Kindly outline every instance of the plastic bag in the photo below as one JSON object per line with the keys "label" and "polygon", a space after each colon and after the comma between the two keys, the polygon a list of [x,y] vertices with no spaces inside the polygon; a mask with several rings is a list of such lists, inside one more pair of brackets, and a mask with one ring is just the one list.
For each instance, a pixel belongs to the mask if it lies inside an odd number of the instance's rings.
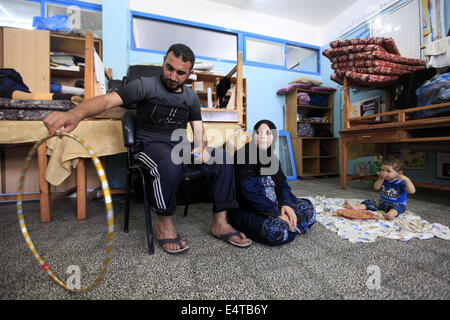
{"label": "plastic bag", "polygon": [[428,81],[424,83],[421,87],[416,90],[417,99],[418,103],[417,107],[447,102],[445,98],[443,99],[440,98],[440,92],[442,88],[446,89],[450,88],[450,73],[442,73],[444,74],[439,74],[435,76]]}
{"label": "plastic bag", "polygon": [[32,25],[34,29],[39,30],[62,31],[70,31],[70,23],[67,15],[55,15],[47,18],[43,18],[39,16],[34,16],[33,19]]}
{"label": "plastic bag", "polygon": [[[431,105],[443,103],[450,101],[450,95],[447,93],[450,88],[450,73],[443,73],[435,76],[428,81],[423,84],[420,88],[416,90],[417,100],[417,107]],[[438,116],[450,115],[450,107],[436,108],[438,109],[421,110],[417,112],[417,118],[425,118],[429,117]]]}

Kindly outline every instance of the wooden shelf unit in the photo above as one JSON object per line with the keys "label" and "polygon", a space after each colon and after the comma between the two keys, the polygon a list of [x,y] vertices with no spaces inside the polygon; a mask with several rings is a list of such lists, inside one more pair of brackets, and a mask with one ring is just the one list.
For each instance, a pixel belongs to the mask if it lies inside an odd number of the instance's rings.
{"label": "wooden shelf unit", "polygon": [[[307,123],[311,124],[316,128],[322,128],[330,130],[333,134],[333,93],[325,93],[296,88],[286,94],[285,118],[286,130],[290,133],[297,173],[298,177],[310,177],[334,175],[339,174],[338,155],[338,138],[332,137],[298,137],[298,123]],[[305,92],[309,94],[316,94],[324,96],[327,100],[327,107],[315,106],[298,104],[297,99],[298,92]],[[321,110],[329,119],[324,122],[305,120],[299,120],[305,118],[307,112],[313,110]]]}
{"label": "wooden shelf unit", "polygon": [[[195,80],[188,80],[187,83],[192,85],[192,89],[198,94],[201,106],[208,106],[207,95],[208,88],[211,88],[213,108],[201,108],[203,118],[208,122],[238,123],[245,131],[246,129],[247,120],[246,113],[246,80],[243,76],[243,57],[242,52],[239,52],[236,66],[225,76],[206,73],[196,73],[197,79]],[[226,77],[230,78],[231,88],[234,88],[234,92],[230,96],[230,101],[226,108],[218,108],[219,103],[216,88],[221,79]],[[195,91],[195,82],[202,82],[203,90],[199,91]]]}
{"label": "wooden shelf unit", "polygon": [[[377,144],[381,146],[383,159],[387,159],[388,147],[388,143],[427,143],[438,147],[442,143],[450,143],[450,116],[440,116],[418,119],[409,116],[423,110],[429,110],[450,107],[450,102],[420,107],[409,108],[391,111],[390,104],[390,93],[389,88],[380,88],[386,90],[387,97],[386,106],[386,112],[365,116],[350,118],[350,111],[352,107],[350,100],[350,88],[346,77],[344,77],[344,129],[340,131],[341,143],[340,154],[341,170],[340,174],[341,178],[341,188],[346,189],[347,180],[370,179],[374,177],[347,176],[347,161],[355,158],[359,156],[368,156],[368,154],[358,154],[357,156],[349,157],[349,145],[354,144]],[[416,186],[421,187],[450,191],[450,186],[418,182],[412,181]],[[374,121],[378,117],[384,121]]]}
{"label": "wooden shelf unit", "polygon": [[84,67],[80,67],[80,71],[56,70],[50,67],[50,52],[57,53],[75,54],[84,58],[90,62],[90,58],[86,59],[86,41],[92,41],[92,47],[102,58],[102,40],[92,38],[92,32],[88,31],[86,37],[62,34],[45,30],[29,30],[3,27],[5,28],[0,28],[0,68],[12,68],[21,74],[24,82],[29,88],[32,93],[50,93],[50,79],[53,78],[61,82],[62,85],[74,86],[76,80],[85,80],[85,70],[88,66]]}

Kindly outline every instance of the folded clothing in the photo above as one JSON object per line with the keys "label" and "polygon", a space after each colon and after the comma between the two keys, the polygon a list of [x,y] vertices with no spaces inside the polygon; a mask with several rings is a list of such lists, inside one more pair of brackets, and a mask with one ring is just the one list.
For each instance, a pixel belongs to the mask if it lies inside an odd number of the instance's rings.
{"label": "folded clothing", "polygon": [[310,98],[309,105],[314,106],[318,106],[323,107],[327,106],[327,102],[326,98],[321,95],[312,95],[311,93]]}
{"label": "folded clothing", "polygon": [[427,47],[425,51],[425,58],[427,62],[427,67],[441,68],[450,66],[450,35],[445,38],[441,39],[431,42]]}
{"label": "folded clothing", "polygon": [[308,104],[309,100],[310,102],[310,97],[308,93],[303,92],[299,92],[297,95],[297,102],[300,104]]}
{"label": "folded clothing", "polygon": [[310,83],[309,84],[305,83],[297,82],[296,83],[292,83],[278,90],[277,93],[279,95],[284,95],[286,94],[295,88],[299,88],[308,89],[314,85]]}
{"label": "folded clothing", "polygon": [[331,93],[335,91],[336,91],[336,89],[332,87],[324,86],[314,86],[309,89],[310,91],[319,92],[327,92]]}
{"label": "folded clothing", "polygon": [[314,127],[309,123],[298,123],[297,126],[297,133],[298,137],[313,137],[314,135]]}

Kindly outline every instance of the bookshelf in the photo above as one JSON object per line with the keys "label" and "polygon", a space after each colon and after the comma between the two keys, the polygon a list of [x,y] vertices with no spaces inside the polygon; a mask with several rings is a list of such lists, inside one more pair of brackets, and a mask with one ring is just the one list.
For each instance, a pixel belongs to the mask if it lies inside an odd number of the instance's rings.
{"label": "bookshelf", "polygon": [[[320,131],[329,131],[332,135],[334,126],[333,113],[333,93],[316,92],[300,88],[296,88],[286,94],[285,116],[286,130],[290,133],[294,155],[295,163],[298,177],[310,177],[334,175],[339,174],[338,157],[338,138],[326,136],[298,137],[298,128],[299,124],[307,124],[312,126],[316,134]],[[297,96],[299,92],[303,92],[313,95],[322,95],[326,100],[326,106],[307,105],[298,103]],[[308,116],[312,111],[322,116]]]}

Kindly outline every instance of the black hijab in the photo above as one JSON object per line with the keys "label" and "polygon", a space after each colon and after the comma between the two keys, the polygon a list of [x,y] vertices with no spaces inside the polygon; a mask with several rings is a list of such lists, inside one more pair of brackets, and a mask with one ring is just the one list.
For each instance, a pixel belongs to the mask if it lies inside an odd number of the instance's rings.
{"label": "black hijab", "polygon": [[[286,179],[281,167],[279,160],[273,151],[277,140],[277,129],[274,123],[269,120],[259,120],[253,128],[252,140],[243,147],[236,151],[234,156],[235,166],[235,173],[236,181],[238,182],[243,178],[249,176],[271,176],[276,185],[280,186]],[[273,139],[271,146],[266,150],[259,149],[254,138],[253,139],[255,133],[262,124],[266,124],[272,131]]]}

